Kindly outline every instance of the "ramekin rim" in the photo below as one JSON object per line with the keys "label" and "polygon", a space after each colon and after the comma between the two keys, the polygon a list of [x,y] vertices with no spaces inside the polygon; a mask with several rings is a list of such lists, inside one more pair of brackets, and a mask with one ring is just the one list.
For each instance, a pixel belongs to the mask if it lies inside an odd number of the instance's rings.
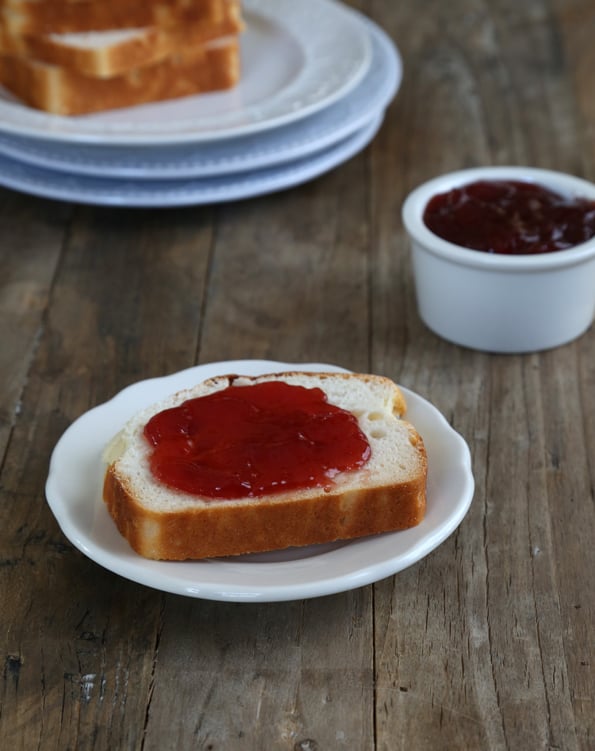
{"label": "ramekin rim", "polygon": [[502,178],[524,179],[531,182],[538,182],[553,190],[572,192],[572,194],[595,200],[595,184],[571,174],[542,168],[509,165],[511,166],[485,166],[467,168],[441,174],[422,183],[410,192],[403,203],[401,214],[404,226],[412,240],[416,241],[430,253],[458,264],[489,270],[519,272],[543,271],[575,265],[595,257],[595,237],[579,245],[560,251],[528,255],[506,255],[490,254],[456,245],[439,237],[426,226],[422,217],[427,202],[435,195],[478,179]]}

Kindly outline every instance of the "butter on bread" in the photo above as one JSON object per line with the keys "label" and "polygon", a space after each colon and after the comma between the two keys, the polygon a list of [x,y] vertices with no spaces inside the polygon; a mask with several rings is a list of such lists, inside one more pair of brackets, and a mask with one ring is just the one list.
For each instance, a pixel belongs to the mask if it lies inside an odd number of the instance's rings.
{"label": "butter on bread", "polygon": [[[154,559],[179,560],[236,555],[348,539],[411,527],[421,522],[425,514],[427,462],[423,440],[414,427],[402,418],[407,406],[401,390],[387,378],[365,374],[293,372],[260,376],[219,376],[177,393],[137,414],[112,441],[105,453],[106,468],[103,496],[109,512],[121,533],[138,554]],[[231,386],[239,388],[267,380],[279,380],[289,384],[322,389],[330,402],[354,414],[371,447],[370,460],[358,470],[339,473],[328,488],[312,488],[225,500],[205,498],[171,489],[156,481],[149,468],[150,447],[143,434],[144,427],[152,416],[163,410]]]}

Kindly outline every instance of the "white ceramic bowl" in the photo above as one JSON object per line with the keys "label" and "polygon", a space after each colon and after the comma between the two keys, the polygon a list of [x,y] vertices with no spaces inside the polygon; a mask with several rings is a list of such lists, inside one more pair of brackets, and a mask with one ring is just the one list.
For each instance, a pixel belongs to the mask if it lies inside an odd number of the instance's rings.
{"label": "white ceramic bowl", "polygon": [[491,254],[462,247],[441,239],[423,223],[423,214],[427,203],[433,196],[478,180],[513,180],[537,183],[561,194],[595,200],[595,184],[563,173],[526,167],[487,167],[467,169],[447,174],[428,181],[413,191],[403,204],[403,221],[411,240],[414,279],[420,316],[429,328],[445,339],[464,346],[489,352],[518,353],[543,350],[564,344],[584,333],[592,323],[595,312],[595,238],[569,249],[554,252],[515,256]]}

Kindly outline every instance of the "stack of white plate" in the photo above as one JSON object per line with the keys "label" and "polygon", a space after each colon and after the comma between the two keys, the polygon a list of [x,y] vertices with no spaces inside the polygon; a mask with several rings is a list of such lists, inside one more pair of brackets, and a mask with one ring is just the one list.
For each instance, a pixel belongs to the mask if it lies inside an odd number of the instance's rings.
{"label": "stack of white plate", "polygon": [[151,207],[207,204],[251,197],[294,186],[321,175],[359,152],[371,141],[383,121],[384,111],[399,87],[402,70],[399,54],[389,37],[366,17],[333,0],[243,0],[246,28],[241,41],[242,75],[240,84],[233,90],[80,117],[56,117],[28,108],[0,88],[0,185],[39,196],[98,205]]}

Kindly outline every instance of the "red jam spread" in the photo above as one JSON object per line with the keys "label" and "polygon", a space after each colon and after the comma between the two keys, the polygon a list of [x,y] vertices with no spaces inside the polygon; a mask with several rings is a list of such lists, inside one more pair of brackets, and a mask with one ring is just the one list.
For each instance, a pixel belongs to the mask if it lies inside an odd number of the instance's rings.
{"label": "red jam spread", "polygon": [[221,499],[258,496],[281,491],[331,486],[333,477],[340,472],[359,469],[370,458],[370,447],[353,414],[329,403],[322,389],[290,385],[278,380],[245,386],[231,386],[206,396],[188,400],[177,407],[165,410],[153,416],[144,429],[145,436],[153,448],[150,458],[150,467],[154,477],[166,485],[192,494]]}
{"label": "red jam spread", "polygon": [[423,220],[427,227],[438,236],[457,245],[494,254],[522,255],[560,251],[580,244],[595,236],[595,201],[562,196],[540,185],[518,181],[487,181],[481,180],[435,196],[426,205]]}

